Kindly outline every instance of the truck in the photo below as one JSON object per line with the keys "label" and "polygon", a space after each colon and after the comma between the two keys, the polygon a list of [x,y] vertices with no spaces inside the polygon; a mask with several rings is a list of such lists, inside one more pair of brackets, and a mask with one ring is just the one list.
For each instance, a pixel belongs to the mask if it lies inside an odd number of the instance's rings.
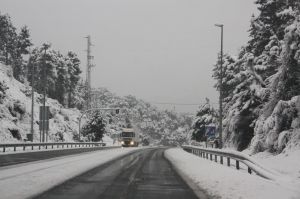
{"label": "truck", "polygon": [[139,133],[134,131],[134,129],[130,128],[124,128],[120,134],[120,138],[121,144],[123,147],[131,147],[129,146],[133,147],[135,146],[136,148],[139,144],[140,139],[139,137]]}

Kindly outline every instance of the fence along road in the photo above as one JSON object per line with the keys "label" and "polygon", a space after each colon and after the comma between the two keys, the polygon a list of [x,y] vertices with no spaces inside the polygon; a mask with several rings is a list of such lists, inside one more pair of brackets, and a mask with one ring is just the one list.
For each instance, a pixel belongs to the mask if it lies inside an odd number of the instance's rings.
{"label": "fence along road", "polygon": [[220,164],[224,164],[224,158],[227,162],[227,166],[231,166],[231,160],[234,160],[235,162],[236,169],[240,170],[240,162],[247,166],[249,175],[253,173],[251,172],[255,172],[257,175],[270,180],[276,181],[280,180],[281,176],[278,172],[272,170],[265,167],[257,162],[247,155],[240,152],[234,151],[215,149],[209,149],[193,146],[187,145],[183,145],[182,148],[186,151],[194,154],[203,158],[209,159],[212,161],[218,162],[219,160]]}

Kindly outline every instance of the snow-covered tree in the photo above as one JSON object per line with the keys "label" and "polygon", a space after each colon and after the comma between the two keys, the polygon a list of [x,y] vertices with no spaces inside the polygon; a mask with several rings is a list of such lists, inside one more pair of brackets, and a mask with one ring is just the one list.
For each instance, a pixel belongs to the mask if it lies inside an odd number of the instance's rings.
{"label": "snow-covered tree", "polygon": [[209,99],[206,99],[206,103],[199,107],[199,111],[197,112],[196,117],[192,126],[193,130],[192,136],[192,140],[201,141],[205,141],[206,139],[205,134],[206,126],[209,125],[213,125],[217,126],[217,114],[213,107],[211,105]]}
{"label": "snow-covered tree", "polygon": [[83,127],[82,131],[82,135],[90,141],[97,142],[101,140],[105,132],[105,123],[103,117],[99,111],[95,111],[97,112],[92,113],[88,121]]}
{"label": "snow-covered tree", "polygon": [[[224,120],[223,124],[224,128],[223,137],[226,146],[232,146],[239,150],[242,150],[249,146],[252,139],[251,147],[256,151],[274,148],[274,141],[278,138],[272,134],[272,139],[266,138],[268,133],[267,130],[274,131],[265,125],[273,126],[266,122],[277,111],[282,103],[280,100],[291,100],[295,96],[299,95],[299,64],[297,61],[299,45],[297,31],[297,17],[299,14],[299,1],[274,0],[258,0],[256,3],[260,12],[257,17],[253,16],[251,22],[250,36],[251,38],[246,47],[242,48],[237,59],[231,65],[233,70],[228,71],[225,63],[224,77],[230,76],[229,82],[233,85],[233,89],[227,96],[225,92],[224,109]],[[291,116],[282,113],[282,117],[276,117],[277,119],[290,122],[273,122],[278,125],[275,132],[278,136],[283,129],[290,128]],[[227,81],[223,83],[226,89]],[[256,137],[252,140],[254,135]]]}
{"label": "snow-covered tree", "polygon": [[11,65],[13,69],[13,74],[15,78],[23,82],[26,78],[26,63],[23,56],[29,54],[29,47],[32,46],[30,39],[29,29],[25,26],[21,28],[20,32],[18,34],[16,27],[12,23],[10,17],[7,15],[3,15],[2,16],[0,12],[0,61],[7,65]]}

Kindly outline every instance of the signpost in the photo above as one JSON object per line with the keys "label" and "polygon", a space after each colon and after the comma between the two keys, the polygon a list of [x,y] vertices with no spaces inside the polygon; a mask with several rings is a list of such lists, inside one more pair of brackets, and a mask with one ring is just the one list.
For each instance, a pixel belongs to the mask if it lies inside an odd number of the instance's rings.
{"label": "signpost", "polygon": [[205,128],[205,135],[207,138],[216,137],[216,126],[212,125],[206,125]]}
{"label": "signpost", "polygon": [[40,106],[40,113],[39,122],[40,138],[40,142],[43,142],[48,141],[49,122],[49,106]]}

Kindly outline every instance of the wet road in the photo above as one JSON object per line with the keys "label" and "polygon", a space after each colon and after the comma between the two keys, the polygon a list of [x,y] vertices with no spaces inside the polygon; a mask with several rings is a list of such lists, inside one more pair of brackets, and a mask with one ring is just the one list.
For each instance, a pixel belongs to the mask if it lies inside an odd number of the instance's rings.
{"label": "wet road", "polygon": [[172,168],[169,162],[165,159],[163,154],[165,149],[160,148],[158,149],[146,149],[137,151],[100,166],[72,179],[36,197],[36,198],[59,199],[77,199],[81,198],[92,199],[96,198],[103,199],[133,199],[137,198],[142,199],[184,199],[193,199],[198,197],[193,192]]}
{"label": "wet road", "polygon": [[95,151],[102,150],[106,150],[112,148],[110,147],[93,147],[89,148],[80,148],[66,149],[56,150],[36,151],[20,153],[4,154],[0,154],[0,167],[6,166],[13,165],[30,162],[48,159],[53,158],[70,155]]}

